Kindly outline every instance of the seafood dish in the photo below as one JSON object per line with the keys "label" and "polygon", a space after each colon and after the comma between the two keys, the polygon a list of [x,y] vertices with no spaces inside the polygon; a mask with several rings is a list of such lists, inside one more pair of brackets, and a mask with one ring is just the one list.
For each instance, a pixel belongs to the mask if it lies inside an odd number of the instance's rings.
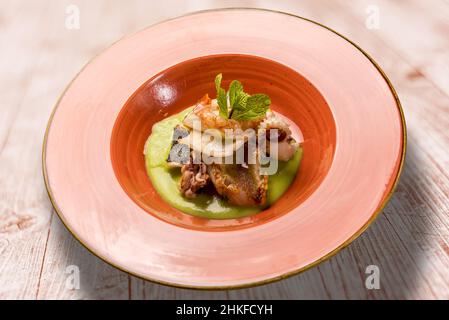
{"label": "seafood dish", "polygon": [[164,119],[154,125],[151,134],[146,143],[144,152],[147,171],[152,183],[160,195],[173,206],[184,212],[203,217],[220,219],[241,217],[259,212],[271,205],[286,191],[296,175],[302,155],[301,145],[293,136],[289,124],[284,117],[271,110],[271,99],[263,93],[251,94],[245,92],[242,84],[237,79],[230,82],[227,92],[222,86],[222,74],[218,74],[215,79],[216,98],[210,98],[209,94],[205,94],[192,106],[179,113]]}

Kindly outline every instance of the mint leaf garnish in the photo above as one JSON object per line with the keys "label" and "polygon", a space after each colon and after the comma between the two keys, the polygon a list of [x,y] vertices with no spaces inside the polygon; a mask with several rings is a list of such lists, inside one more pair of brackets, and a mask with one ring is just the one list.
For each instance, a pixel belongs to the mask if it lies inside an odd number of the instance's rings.
{"label": "mint leaf garnish", "polygon": [[[217,101],[219,108],[219,115],[224,118],[227,119],[231,118],[237,120],[247,120],[256,119],[264,116],[269,108],[271,101],[268,95],[262,94],[249,95],[243,91],[243,86],[238,80],[233,80],[230,85],[227,93],[221,86],[222,79],[222,75],[220,72],[215,79],[215,83],[217,94]],[[229,110],[228,107],[228,98],[229,100]]]}
{"label": "mint leaf garnish", "polygon": [[250,96],[250,95],[244,92],[241,92],[237,97],[235,101],[233,106],[233,110],[243,110],[245,109],[247,104],[247,100]]}
{"label": "mint leaf garnish", "polygon": [[221,73],[216,76],[215,80],[215,84],[217,93],[217,101],[219,108],[219,115],[223,118],[228,119],[228,113],[227,100],[226,91],[222,88],[221,87],[222,75]]}
{"label": "mint leaf garnish", "polygon": [[229,87],[229,91],[228,92],[230,105],[231,109],[234,108],[236,102],[240,96],[244,93],[243,90],[243,86],[239,81],[235,80],[233,80],[230,85]]}
{"label": "mint leaf garnish", "polygon": [[236,120],[247,120],[256,119],[264,116],[269,108],[271,101],[268,95],[264,94],[256,94],[246,98],[246,105],[242,108],[233,109],[232,118]]}

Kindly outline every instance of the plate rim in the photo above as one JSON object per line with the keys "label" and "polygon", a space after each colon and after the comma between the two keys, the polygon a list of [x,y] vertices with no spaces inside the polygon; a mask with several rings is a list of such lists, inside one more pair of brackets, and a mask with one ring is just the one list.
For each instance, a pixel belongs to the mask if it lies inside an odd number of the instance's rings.
{"label": "plate rim", "polygon": [[[59,96],[53,108],[46,126],[42,147],[42,172],[47,193],[54,210],[65,227],[80,244],[96,257],[117,269],[131,276],[158,284],[178,288],[213,291],[218,290],[241,289],[264,285],[285,279],[301,273],[312,268],[334,256],[349,245],[363,233],[375,220],[380,214],[390,200],[395,191],[403,170],[406,155],[407,143],[407,133],[405,117],[401,102],[395,89],[392,83],[386,74],[377,62],[364,50],[354,42],[345,36],[331,28],[314,20],[291,13],[277,10],[263,8],[241,7],[225,7],[219,8],[194,11],[181,15],[165,19],[156,23],[147,26],[135,32],[126,35],[111,43],[93,57],[78,71]],[[239,11],[257,11],[268,12],[286,15],[309,22],[326,29],[335,34],[346,41],[358,50],[368,59],[381,75],[386,82],[392,94],[401,119],[402,135],[402,145],[398,169],[396,176],[390,177],[390,181],[394,180],[383,201],[379,203],[378,207],[371,215],[367,222],[345,241],[327,254],[316,260],[298,269],[284,273],[278,276],[269,278],[262,280],[234,285],[212,286],[197,286],[180,284],[175,282],[169,282],[147,277],[130,271],[111,262],[106,258],[95,252],[80,240],[77,236],[75,232],[70,229],[64,219],[61,211],[55,200],[49,183],[46,165],[46,156],[47,142],[50,129],[56,111],[63,97],[72,84],[85,69],[104,52],[117,43],[154,26],[173,20],[184,17],[203,13],[225,11]]]}

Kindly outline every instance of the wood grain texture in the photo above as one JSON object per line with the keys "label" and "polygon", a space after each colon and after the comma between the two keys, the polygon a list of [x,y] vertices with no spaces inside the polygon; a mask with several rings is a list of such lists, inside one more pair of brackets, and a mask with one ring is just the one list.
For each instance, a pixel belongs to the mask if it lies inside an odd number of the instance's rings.
{"label": "wood grain texture", "polygon": [[[0,299],[245,299],[401,299],[449,299],[449,133],[449,37],[449,2],[445,0],[426,1],[422,0],[395,1],[379,0],[348,1],[340,0],[312,1],[126,1],[110,0],[82,1],[37,1],[1,0],[0,23],[0,195]],[[380,64],[395,85],[403,105],[408,127],[408,150],[406,164],[397,191],[381,215],[363,235],[333,258],[304,273],[276,283],[248,289],[211,292],[171,288],[144,281],[117,270],[92,255],[71,236],[52,209],[43,184],[40,158],[43,133],[52,108],[65,86],[87,61],[118,39],[163,19],[196,10],[231,6],[252,6],[287,11],[315,20],[335,29],[359,44]],[[70,3],[80,7],[81,27],[78,31],[65,29],[66,8]],[[381,274],[381,290],[365,289],[366,267],[373,264],[379,266]],[[379,7],[380,29],[366,29],[367,9],[371,4]],[[68,268],[74,264],[80,271],[80,289],[71,289],[67,284]]]}

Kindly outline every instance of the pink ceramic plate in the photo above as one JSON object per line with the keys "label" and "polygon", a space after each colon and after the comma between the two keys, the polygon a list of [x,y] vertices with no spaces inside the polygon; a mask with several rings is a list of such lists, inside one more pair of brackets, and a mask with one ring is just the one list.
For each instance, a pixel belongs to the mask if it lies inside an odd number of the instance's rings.
{"label": "pink ceramic plate", "polygon": [[[228,9],[195,13],[158,24],[120,41],[91,62],[76,78],[61,97],[48,126],[43,153],[44,176],[51,200],[62,221],[78,240],[95,254],[116,267],[143,278],[170,285],[198,288],[240,287],[268,282],[305,270],[336,253],[363,232],[381,210],[392,193],[403,164],[405,149],[405,124],[397,96],[382,71],[361,49],[328,28],[299,17],[272,11],[249,9]],[[196,219],[169,207],[155,192],[145,174],[141,144],[150,132],[152,123],[187,106],[202,91],[214,88],[210,78],[218,69],[232,76],[242,77],[246,88],[271,93],[274,108],[290,118],[301,130],[304,137],[304,154],[303,163],[294,183],[283,198],[268,210],[252,217],[232,220],[216,220]]]}

